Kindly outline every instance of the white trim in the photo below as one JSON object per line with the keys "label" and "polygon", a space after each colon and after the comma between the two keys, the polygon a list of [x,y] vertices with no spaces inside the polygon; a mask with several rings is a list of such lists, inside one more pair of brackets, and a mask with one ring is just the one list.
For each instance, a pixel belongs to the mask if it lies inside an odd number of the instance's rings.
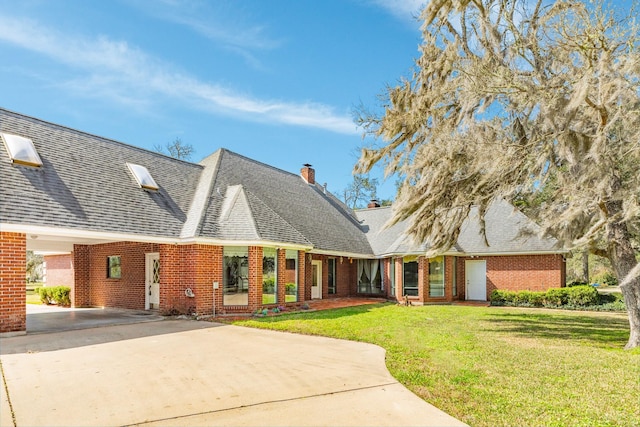
{"label": "white trim", "polygon": [[337,257],[343,257],[361,259],[374,259],[379,257],[370,254],[366,254],[346,252],[336,251],[332,251],[317,249],[311,249],[306,251],[313,254],[322,255],[327,255]]}
{"label": "white trim", "polygon": [[24,233],[28,235],[42,235],[73,238],[84,239],[90,239],[112,241],[130,241],[148,243],[179,243],[181,239],[166,237],[142,235],[123,233],[89,231],[81,229],[72,229],[44,226],[39,226],[20,224],[14,224],[0,223],[0,228],[5,232],[15,232]]}
{"label": "white trim", "polygon": [[185,245],[190,244],[203,244],[221,246],[254,246],[273,247],[281,249],[287,249],[302,250],[309,253],[313,246],[305,245],[301,245],[282,242],[247,240],[226,240],[210,238],[188,238],[186,239],[125,233],[101,232],[82,230],[84,229],[71,229],[43,226],[39,226],[20,224],[14,224],[0,223],[0,228],[4,232],[10,232],[23,233],[29,235],[36,235],[61,237],[90,240],[95,240],[102,241],[95,243],[117,242],[126,241],[146,243],[173,244]]}
{"label": "white trim", "polygon": [[323,285],[322,281],[323,273],[322,269],[323,264],[322,260],[311,260],[312,270],[314,265],[317,266],[317,273],[316,277],[319,296],[314,297],[313,292],[314,287],[312,282],[311,291],[312,292],[311,297],[313,299],[323,299]]}

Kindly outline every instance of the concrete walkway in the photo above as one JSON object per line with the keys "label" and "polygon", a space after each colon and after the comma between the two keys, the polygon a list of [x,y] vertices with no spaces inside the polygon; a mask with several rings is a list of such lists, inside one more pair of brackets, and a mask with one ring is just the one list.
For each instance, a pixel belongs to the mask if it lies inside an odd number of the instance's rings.
{"label": "concrete walkway", "polygon": [[330,425],[353,426],[438,426],[463,424],[415,396],[393,378],[384,365],[384,349],[369,344],[184,320],[167,320],[157,322],[129,324],[46,334],[35,334],[0,339],[0,357],[3,381],[0,397],[0,426],[51,426],[102,425],[194,426],[227,425],[250,426],[311,426]]}

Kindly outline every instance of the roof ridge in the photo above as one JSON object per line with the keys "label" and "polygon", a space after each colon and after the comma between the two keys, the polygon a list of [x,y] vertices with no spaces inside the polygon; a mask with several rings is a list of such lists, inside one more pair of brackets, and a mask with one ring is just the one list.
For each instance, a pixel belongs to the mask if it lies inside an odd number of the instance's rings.
{"label": "roof ridge", "polygon": [[257,164],[276,171],[292,176],[299,177],[299,174],[293,173],[268,164],[258,160],[256,160],[223,147],[222,146],[219,150],[230,155],[238,157],[251,163]]}
{"label": "roof ridge", "polygon": [[[211,196],[218,172],[221,159],[221,155],[218,154],[217,161],[212,165],[200,165],[203,169],[197,184],[196,184],[193,198],[187,212],[187,218],[183,224],[180,237],[195,237],[200,234],[203,220],[211,202]],[[201,187],[204,194],[199,196],[198,191]],[[206,158],[210,158],[220,151],[218,150]],[[193,223],[191,232],[187,227]]]}
{"label": "roof ridge", "polygon": [[94,138],[97,138],[106,142],[118,144],[129,148],[164,157],[175,161],[198,166],[202,166],[197,163],[181,159],[175,158],[165,154],[138,146],[110,138],[99,135],[56,123],[31,116],[0,107],[0,111],[16,116],[35,121],[45,125],[76,133]]}

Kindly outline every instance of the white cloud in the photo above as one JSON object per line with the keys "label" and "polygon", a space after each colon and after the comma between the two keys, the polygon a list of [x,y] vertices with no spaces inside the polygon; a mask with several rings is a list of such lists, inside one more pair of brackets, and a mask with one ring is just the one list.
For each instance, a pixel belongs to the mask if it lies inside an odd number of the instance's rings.
{"label": "white cloud", "polygon": [[255,98],[216,84],[201,81],[125,42],[112,40],[104,36],[94,39],[71,37],[56,31],[41,27],[36,21],[0,16],[0,42],[8,43],[41,54],[70,67],[75,75],[61,84],[66,88],[83,94],[113,101],[124,105],[142,107],[152,105],[157,95],[166,98],[165,102],[180,102],[187,107],[203,110],[217,114],[232,115],[245,120],[272,122],[283,124],[317,128],[344,134],[356,134],[356,127],[349,116],[336,114],[331,107],[308,102],[301,103]]}
{"label": "white cloud", "polygon": [[415,19],[419,14],[422,9],[428,2],[428,0],[371,0],[373,4],[374,4],[385,9],[397,18],[406,21],[416,22]]}

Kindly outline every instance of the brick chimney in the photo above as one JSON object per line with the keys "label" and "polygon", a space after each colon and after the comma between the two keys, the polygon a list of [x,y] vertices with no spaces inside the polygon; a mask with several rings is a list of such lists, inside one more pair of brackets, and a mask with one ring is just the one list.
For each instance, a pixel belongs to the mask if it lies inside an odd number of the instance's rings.
{"label": "brick chimney", "polygon": [[372,208],[378,208],[381,206],[378,201],[377,199],[371,199],[367,206],[367,208],[371,209]]}
{"label": "brick chimney", "polygon": [[304,164],[303,167],[300,172],[303,179],[309,184],[315,184],[315,171],[311,166],[313,165],[309,164]]}

